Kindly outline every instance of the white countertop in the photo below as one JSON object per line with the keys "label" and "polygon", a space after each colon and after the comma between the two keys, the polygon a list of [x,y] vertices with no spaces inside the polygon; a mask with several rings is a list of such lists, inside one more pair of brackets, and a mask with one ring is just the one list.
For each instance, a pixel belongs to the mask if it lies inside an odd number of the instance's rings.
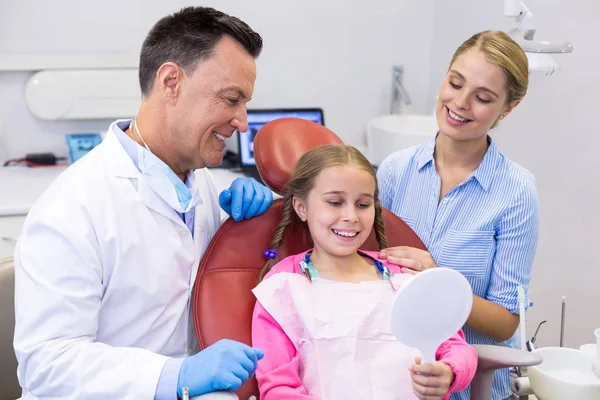
{"label": "white countertop", "polygon": [[[0,216],[15,215],[26,215],[40,195],[44,192],[51,183],[60,173],[66,169],[66,166],[44,167],[37,167],[33,168],[18,166],[0,167]],[[217,188],[219,192],[229,187],[231,183],[236,177],[243,176],[241,173],[219,168],[212,168],[211,172],[214,178]]]}
{"label": "white countertop", "polygon": [[13,166],[9,167],[0,167],[0,194],[0,216],[11,215],[26,215],[36,200],[57,176],[66,169],[66,166],[42,167],[37,167],[33,168],[20,166]]}

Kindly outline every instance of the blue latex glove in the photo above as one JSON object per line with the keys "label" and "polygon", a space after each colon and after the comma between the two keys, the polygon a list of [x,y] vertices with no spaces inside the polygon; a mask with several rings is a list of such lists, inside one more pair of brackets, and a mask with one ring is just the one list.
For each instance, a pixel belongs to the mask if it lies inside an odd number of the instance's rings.
{"label": "blue latex glove", "polygon": [[224,339],[196,354],[185,359],[181,365],[178,378],[177,393],[181,398],[184,386],[188,388],[190,397],[221,390],[237,390],[248,378],[253,376],[256,370],[258,361],[263,358],[264,354],[261,350],[253,348],[242,343],[230,340]]}
{"label": "blue latex glove", "polygon": [[247,219],[261,214],[265,212],[271,204],[273,200],[273,196],[271,190],[265,186],[259,183],[254,178],[243,178],[239,177],[234,180],[229,189],[222,191],[219,196],[219,206],[236,221],[238,222],[245,218]]}

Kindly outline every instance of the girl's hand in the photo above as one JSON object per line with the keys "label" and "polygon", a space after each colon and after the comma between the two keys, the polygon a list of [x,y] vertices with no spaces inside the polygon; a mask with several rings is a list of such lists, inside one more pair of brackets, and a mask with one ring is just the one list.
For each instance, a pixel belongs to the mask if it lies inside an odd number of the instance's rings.
{"label": "girl's hand", "polygon": [[450,387],[454,380],[455,376],[450,366],[442,362],[438,361],[432,364],[421,364],[421,357],[415,357],[415,364],[410,367],[414,393],[420,400],[441,400],[446,396]]}
{"label": "girl's hand", "polygon": [[378,256],[382,259],[386,259],[391,263],[396,264],[402,267],[402,272],[412,274],[414,275],[426,269],[438,267],[429,252],[412,247],[404,246],[399,246],[397,247],[392,247],[381,250]]}

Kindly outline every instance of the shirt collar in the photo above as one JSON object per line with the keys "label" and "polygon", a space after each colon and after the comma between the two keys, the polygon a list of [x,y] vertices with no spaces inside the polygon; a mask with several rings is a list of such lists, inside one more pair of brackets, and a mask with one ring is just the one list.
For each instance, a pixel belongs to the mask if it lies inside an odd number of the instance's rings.
{"label": "shirt collar", "polygon": [[[471,174],[467,180],[474,178],[482,187],[486,192],[490,188],[496,167],[502,156],[497,147],[489,135],[487,137],[489,146],[483,159],[477,169]],[[433,164],[433,156],[435,148],[435,141],[439,132],[422,145],[417,156],[417,167],[419,171],[430,163]]]}
{"label": "shirt collar", "polygon": [[487,136],[488,140],[489,146],[483,159],[478,167],[471,175],[472,177],[476,179],[485,191],[488,191],[492,183],[496,168],[502,156],[496,145],[492,140],[490,136]]}
{"label": "shirt collar", "polygon": [[131,119],[127,119],[125,120],[117,120],[111,125],[111,129],[120,143],[123,148],[129,156],[138,170],[140,172],[137,149],[138,144],[125,133],[131,124],[133,120]]}
{"label": "shirt collar", "polygon": [[419,171],[428,164],[433,162],[433,157],[435,146],[435,142],[436,138],[439,133],[439,130],[437,133],[424,143],[419,150],[419,154],[417,156],[417,166]]}

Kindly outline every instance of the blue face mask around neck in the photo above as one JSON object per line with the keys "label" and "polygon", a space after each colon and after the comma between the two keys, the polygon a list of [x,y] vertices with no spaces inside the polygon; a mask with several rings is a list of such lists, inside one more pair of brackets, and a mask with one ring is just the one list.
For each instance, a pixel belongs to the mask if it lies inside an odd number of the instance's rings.
{"label": "blue face mask around neck", "polygon": [[[134,118],[132,125],[145,147],[138,146],[138,158],[139,166],[142,172],[141,181],[146,184],[151,188],[168,204],[179,213],[185,213],[200,203],[200,198],[198,190],[193,184],[191,189],[183,182],[167,164],[151,152],[140,133]],[[188,174],[188,183],[191,177]]]}

